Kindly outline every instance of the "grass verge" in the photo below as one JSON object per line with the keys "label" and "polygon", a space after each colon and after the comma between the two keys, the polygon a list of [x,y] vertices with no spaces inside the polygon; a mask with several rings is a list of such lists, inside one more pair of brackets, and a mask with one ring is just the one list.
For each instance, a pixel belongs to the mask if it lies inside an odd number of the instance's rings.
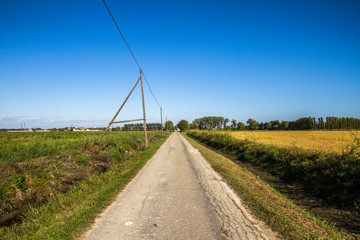
{"label": "grass verge", "polygon": [[46,204],[38,208],[32,208],[24,214],[22,223],[15,223],[12,227],[0,229],[0,239],[75,239],[80,237],[96,218],[97,214],[110,204],[115,197],[137,173],[155,153],[169,136],[165,136],[152,144],[145,150],[134,154],[106,172],[101,174],[96,174],[78,184],[65,193],[56,195],[50,198]]}
{"label": "grass verge", "polygon": [[266,223],[270,228],[279,233],[281,238],[288,239],[355,239],[354,236],[338,231],[334,226],[315,217],[305,210],[301,208],[272,188],[267,184],[261,181],[258,177],[221,155],[207,148],[188,136],[184,135],[187,141],[200,151],[203,157],[208,161],[215,171],[217,171],[234,190],[242,200],[244,204],[251,212],[255,216]]}

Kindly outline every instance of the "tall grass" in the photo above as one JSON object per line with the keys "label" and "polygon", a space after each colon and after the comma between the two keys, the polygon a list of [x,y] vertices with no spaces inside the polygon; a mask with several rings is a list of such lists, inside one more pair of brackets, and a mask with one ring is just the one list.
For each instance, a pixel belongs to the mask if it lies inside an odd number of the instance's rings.
{"label": "tall grass", "polygon": [[[47,156],[61,156],[70,150],[84,150],[92,144],[96,144],[99,139],[101,133],[78,133],[74,132],[38,133],[8,133],[0,133],[0,163],[4,163],[17,162],[40,157]],[[123,146],[123,149],[138,149],[143,142],[143,134],[140,132],[109,132],[106,136],[100,146],[106,146],[109,144],[114,144],[118,146]],[[149,135],[150,141],[153,135],[154,134],[150,133]]]}

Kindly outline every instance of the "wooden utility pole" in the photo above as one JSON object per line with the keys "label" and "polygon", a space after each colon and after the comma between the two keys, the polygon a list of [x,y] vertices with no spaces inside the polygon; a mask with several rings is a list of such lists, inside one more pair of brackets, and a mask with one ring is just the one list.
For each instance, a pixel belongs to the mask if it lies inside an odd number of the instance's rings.
{"label": "wooden utility pole", "polygon": [[162,112],[162,107],[160,107],[161,119],[161,134],[163,137],[163,125]]}
{"label": "wooden utility pole", "polygon": [[[149,147],[148,146],[147,135],[146,123],[145,104],[144,94],[143,85],[142,70],[140,67],[140,76],[130,92],[112,119],[109,123],[107,127],[101,137],[99,141],[100,143],[103,138],[108,130],[109,130],[111,125],[115,123],[121,123],[139,121],[144,121],[144,135],[145,141],[144,139],[145,144],[145,148]],[[139,119],[129,120],[119,121],[115,121],[116,118],[122,109],[125,104],[137,85],[138,85],[139,81],[141,81],[142,100],[143,106],[143,118]]]}
{"label": "wooden utility pole", "polygon": [[140,67],[140,73],[141,85],[142,97],[143,111],[144,127],[144,132],[145,148],[149,147],[148,146],[147,135],[146,120],[145,105],[144,93],[143,86],[143,79],[142,70]]}

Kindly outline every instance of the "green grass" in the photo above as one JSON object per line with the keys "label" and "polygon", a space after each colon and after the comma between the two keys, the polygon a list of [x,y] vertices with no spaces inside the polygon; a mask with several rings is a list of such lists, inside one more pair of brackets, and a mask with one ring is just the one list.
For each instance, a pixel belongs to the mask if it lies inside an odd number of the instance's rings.
{"label": "green grass", "polygon": [[[2,171],[0,171],[0,217],[21,209],[26,209],[29,203],[33,206],[45,201],[52,195],[65,191],[69,186],[98,172],[103,172],[122,161],[127,157],[138,151],[142,150],[144,145],[142,132],[109,132],[100,144],[98,141],[102,132],[91,133],[61,132],[39,133],[14,133],[0,132],[0,167]],[[160,134],[155,132],[149,132],[148,139],[150,143],[159,138]]]}
{"label": "green grass", "polygon": [[310,213],[296,205],[267,184],[261,181],[259,178],[230,160],[204,146],[187,135],[183,136],[196,148],[200,151],[203,157],[206,158],[214,170],[218,172],[225,180],[230,187],[233,188],[247,208],[259,219],[263,221],[272,229],[280,234],[282,238],[287,239],[355,239],[353,235],[341,232],[334,226],[313,216]]}
{"label": "green grass", "polygon": [[[95,218],[98,213],[107,206],[120,190],[129,182],[151,157],[167,138],[167,136],[160,138],[155,136],[155,134],[150,134],[149,140],[150,144],[148,149],[144,150],[142,146],[142,140],[135,135],[142,133],[112,133],[105,137],[103,142],[97,150],[104,156],[105,152],[112,162],[111,168],[102,173],[96,172],[70,188],[64,193],[50,194],[47,198],[47,203],[37,208],[31,208],[25,213],[21,222],[9,227],[0,228],[0,238],[5,239],[73,239],[81,235],[85,229]],[[45,188],[48,178],[40,165],[38,174],[35,172],[29,177]],[[14,183],[19,190],[28,179],[24,180],[24,176],[19,173],[11,178],[9,188],[13,188]],[[80,154],[75,157],[73,163],[77,162],[80,166],[87,165],[88,160],[85,155]],[[61,168],[66,169],[58,159],[50,162],[51,156],[46,166],[48,168],[59,166]],[[130,135],[130,141],[118,141],[121,134]],[[87,145],[85,142],[85,146],[92,148],[99,146],[95,144]],[[98,139],[96,133],[94,139]],[[134,148],[134,144],[139,147]]]}
{"label": "green grass", "polygon": [[[26,160],[47,156],[58,158],[62,158],[66,156],[69,151],[78,150],[85,151],[90,146],[98,141],[102,132],[87,132],[83,133],[75,132],[56,132],[38,133],[34,132],[26,133],[16,133],[0,132],[0,163],[2,164],[14,162],[20,162]],[[112,146],[114,143],[119,150],[129,150],[125,148],[138,148],[142,146],[142,140],[143,132],[108,132],[101,144],[104,146]],[[151,131],[148,136],[151,138],[153,134]]]}

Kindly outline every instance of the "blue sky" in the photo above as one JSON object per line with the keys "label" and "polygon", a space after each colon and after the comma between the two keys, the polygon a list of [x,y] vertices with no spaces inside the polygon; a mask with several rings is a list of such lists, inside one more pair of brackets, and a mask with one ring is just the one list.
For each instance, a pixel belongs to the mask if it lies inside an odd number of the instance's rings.
{"label": "blue sky", "polygon": [[[182,119],[192,120],[199,117],[214,115],[223,116],[245,122],[249,117],[259,121],[282,120],[293,120],[306,116],[322,117],[329,116],[360,117],[360,1],[121,1],[107,0],[107,3],[134,53],[167,117],[176,123]],[[0,0],[0,128],[20,127],[22,121],[29,127],[105,126],[115,113],[139,76],[139,71],[101,1],[8,1]],[[142,114],[140,88],[137,88],[118,119],[140,118]],[[146,110],[149,122],[160,122],[159,109],[145,84]]]}

